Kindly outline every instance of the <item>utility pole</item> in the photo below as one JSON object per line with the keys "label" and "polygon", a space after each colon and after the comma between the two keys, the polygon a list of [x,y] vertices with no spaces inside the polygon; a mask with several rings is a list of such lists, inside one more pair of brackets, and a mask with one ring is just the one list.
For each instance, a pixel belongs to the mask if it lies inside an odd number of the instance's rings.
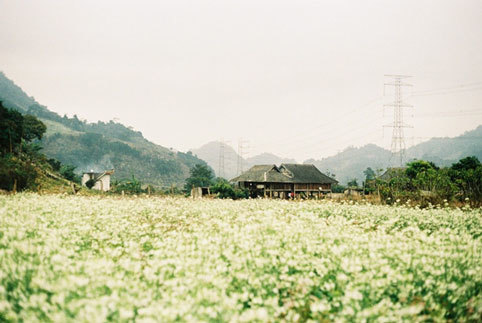
{"label": "utility pole", "polygon": [[404,123],[403,114],[403,108],[410,107],[414,107],[403,102],[402,87],[407,86],[412,86],[412,85],[404,82],[403,80],[412,76],[402,75],[385,75],[385,77],[389,77],[393,80],[383,85],[394,86],[394,100],[392,103],[383,105],[395,108],[394,109],[394,119],[393,123],[383,126],[393,128],[392,136],[390,165],[398,163],[399,168],[403,166],[405,155],[405,140],[403,128],[411,128],[412,126]]}
{"label": "utility pole", "polygon": [[239,138],[238,141],[238,149],[237,168],[237,175],[239,175],[243,173],[244,169],[243,170],[244,162],[244,157],[247,152],[249,142],[246,140],[241,139],[243,138]]}

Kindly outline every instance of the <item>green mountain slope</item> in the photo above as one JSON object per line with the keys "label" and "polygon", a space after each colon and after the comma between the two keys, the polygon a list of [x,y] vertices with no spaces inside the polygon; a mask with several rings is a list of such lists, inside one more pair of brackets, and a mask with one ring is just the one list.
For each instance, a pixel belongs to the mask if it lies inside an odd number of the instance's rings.
{"label": "green mountain slope", "polygon": [[407,157],[410,159],[421,159],[433,161],[435,163],[440,166],[449,166],[464,157],[469,156],[475,156],[482,160],[482,125],[475,129],[464,133],[465,134],[452,138],[434,138],[407,149]]}
{"label": "green mountain slope", "polygon": [[112,121],[108,122],[89,123],[79,120],[77,116],[70,118],[58,114],[39,104],[31,97],[0,72],[0,100],[4,101],[5,106],[36,116],[47,125],[47,132],[42,141],[43,151],[48,157],[55,158],[63,163],[76,165],[78,173],[90,170],[101,171],[112,168],[115,169],[114,179],[129,178],[133,175],[144,183],[162,187],[173,185],[182,186],[189,175],[189,169],[196,164],[205,164],[205,162],[189,153],[176,152],[148,141],[143,136],[141,132],[135,131],[121,124]]}
{"label": "green mountain slope", "polygon": [[37,103],[33,97],[29,97],[21,88],[8,79],[4,73],[0,71],[0,98],[3,102],[4,106],[18,110],[23,113],[25,113],[28,107],[32,105]]}
{"label": "green mountain slope", "polygon": [[[334,156],[317,160],[311,159],[304,162],[307,163],[312,163],[324,172],[330,172],[336,174],[336,178],[343,184],[354,178],[358,179],[358,183],[361,183],[364,179],[363,171],[370,166],[373,170],[382,169],[386,169],[390,162],[391,153],[387,150],[372,144],[357,148],[351,147]],[[475,156],[482,161],[482,125],[475,129],[467,132],[460,136],[452,138],[433,138],[410,148],[406,150],[407,161],[417,159],[421,159],[431,161],[440,166],[448,166],[467,156]]]}

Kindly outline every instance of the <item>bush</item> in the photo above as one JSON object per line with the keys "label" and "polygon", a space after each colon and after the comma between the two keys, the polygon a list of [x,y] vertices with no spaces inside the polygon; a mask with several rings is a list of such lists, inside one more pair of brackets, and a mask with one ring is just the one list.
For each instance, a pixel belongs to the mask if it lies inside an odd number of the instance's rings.
{"label": "bush", "polygon": [[235,197],[235,193],[234,189],[228,182],[224,181],[218,181],[215,185],[211,187],[211,192],[215,194],[217,194],[218,198],[224,199],[227,198],[234,199]]}
{"label": "bush", "polygon": [[[71,165],[62,165],[60,168],[60,174],[66,179],[80,184],[81,181],[80,176],[76,175],[74,171],[76,168],[75,166]],[[93,185],[92,183],[92,187],[95,183],[95,181]]]}
{"label": "bush", "polygon": [[136,179],[135,178],[133,174],[131,180],[123,180],[119,182],[114,183],[113,192],[119,193],[123,192],[127,194],[138,194],[143,193],[146,191],[142,189],[142,183]]}
{"label": "bush", "polygon": [[11,191],[15,189],[18,191],[21,191],[27,189],[35,189],[37,186],[36,180],[40,174],[38,172],[32,163],[22,160],[12,155],[7,155],[0,158],[0,189]]}
{"label": "bush", "polygon": [[248,190],[235,188],[228,182],[222,178],[218,178],[217,183],[213,186],[211,188],[211,192],[217,194],[218,198],[225,199],[227,198],[232,199],[244,199],[249,197],[249,193]]}

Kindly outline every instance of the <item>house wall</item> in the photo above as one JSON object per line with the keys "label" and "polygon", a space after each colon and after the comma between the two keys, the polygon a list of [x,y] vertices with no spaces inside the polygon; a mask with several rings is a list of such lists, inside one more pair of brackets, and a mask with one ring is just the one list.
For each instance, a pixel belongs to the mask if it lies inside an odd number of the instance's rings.
{"label": "house wall", "polygon": [[321,190],[330,190],[331,188],[331,184],[317,184],[309,183],[305,184],[303,183],[301,184],[295,184],[295,191],[318,191],[320,188],[321,186]]}
{"label": "house wall", "polygon": [[319,184],[308,183],[304,184],[282,183],[256,182],[242,182],[238,185],[249,190],[252,197],[260,196],[278,198],[287,198],[293,193],[297,194],[301,194],[305,196],[316,196],[320,197],[324,193],[331,191],[331,184]]}
{"label": "house wall", "polygon": [[96,182],[93,188],[99,190],[106,191],[110,190],[110,175],[104,175],[100,180],[96,181]]}
{"label": "house wall", "polygon": [[[102,178],[96,181],[95,185],[91,188],[94,189],[99,190],[106,191],[110,190],[110,175],[106,174],[107,175],[102,176]],[[90,179],[96,175],[92,174],[84,173],[82,177],[82,186],[86,186],[86,182],[90,180]]]}

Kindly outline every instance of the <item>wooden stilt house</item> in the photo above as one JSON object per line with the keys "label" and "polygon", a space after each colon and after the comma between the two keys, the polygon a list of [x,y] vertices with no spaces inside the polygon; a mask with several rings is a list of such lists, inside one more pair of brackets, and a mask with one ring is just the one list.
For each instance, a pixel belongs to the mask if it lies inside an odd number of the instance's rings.
{"label": "wooden stilt house", "polygon": [[237,187],[248,189],[251,197],[287,198],[300,196],[305,197],[320,197],[324,194],[331,192],[331,185],[337,183],[337,181],[320,172],[313,164],[282,164],[278,167],[275,165],[255,165],[247,171],[239,176],[231,180]]}

